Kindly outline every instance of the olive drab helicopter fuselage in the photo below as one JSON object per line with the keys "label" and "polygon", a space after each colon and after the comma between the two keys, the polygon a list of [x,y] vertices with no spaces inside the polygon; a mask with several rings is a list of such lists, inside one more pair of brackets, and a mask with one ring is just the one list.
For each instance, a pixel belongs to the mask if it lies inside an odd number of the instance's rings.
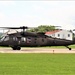
{"label": "olive drab helicopter fuselage", "polygon": [[72,49],[67,46],[74,44],[75,44],[75,38],[72,40],[68,40],[56,38],[50,37],[46,35],[43,33],[29,32],[28,32],[24,30],[28,28],[26,27],[22,26],[24,27],[2,27],[0,28],[14,29],[23,29],[23,31],[9,34],[7,34],[1,37],[0,42],[0,46],[9,46],[14,50],[20,50],[22,46],[23,47],[30,47],[43,46],[65,46],[66,47],[70,50]]}

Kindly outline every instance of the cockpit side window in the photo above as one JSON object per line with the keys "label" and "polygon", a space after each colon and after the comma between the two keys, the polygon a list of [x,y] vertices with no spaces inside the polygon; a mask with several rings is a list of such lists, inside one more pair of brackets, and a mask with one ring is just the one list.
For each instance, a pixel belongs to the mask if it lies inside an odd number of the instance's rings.
{"label": "cockpit side window", "polygon": [[1,39],[1,41],[8,41],[9,39],[9,37],[7,36],[2,36]]}
{"label": "cockpit side window", "polygon": [[4,40],[4,41],[8,41],[9,39],[9,37],[7,35]]}
{"label": "cockpit side window", "polygon": [[6,36],[1,37],[1,41],[2,41],[6,38],[5,37]]}
{"label": "cockpit side window", "polygon": [[17,37],[13,37],[13,41],[17,41]]}

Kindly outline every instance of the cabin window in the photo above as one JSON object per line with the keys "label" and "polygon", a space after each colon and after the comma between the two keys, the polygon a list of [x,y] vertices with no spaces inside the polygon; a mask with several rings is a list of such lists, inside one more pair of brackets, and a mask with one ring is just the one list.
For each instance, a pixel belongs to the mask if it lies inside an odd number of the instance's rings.
{"label": "cabin window", "polygon": [[60,34],[58,34],[58,37],[60,37]]}
{"label": "cabin window", "polygon": [[27,38],[27,43],[30,43],[31,42],[31,38]]}
{"label": "cabin window", "polygon": [[52,34],[53,38],[55,35],[56,34]]}
{"label": "cabin window", "polygon": [[30,39],[32,38],[27,38]]}
{"label": "cabin window", "polygon": [[23,37],[21,38],[22,42],[26,41],[26,39],[27,38]]}
{"label": "cabin window", "polygon": [[68,34],[68,37],[70,37],[70,34]]}
{"label": "cabin window", "polygon": [[17,41],[17,37],[13,37],[13,41]]}

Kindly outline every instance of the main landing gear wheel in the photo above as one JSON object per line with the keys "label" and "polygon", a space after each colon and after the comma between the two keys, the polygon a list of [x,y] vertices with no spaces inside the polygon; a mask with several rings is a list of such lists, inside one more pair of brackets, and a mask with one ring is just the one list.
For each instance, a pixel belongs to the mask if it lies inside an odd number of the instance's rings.
{"label": "main landing gear wheel", "polygon": [[22,48],[18,46],[17,49],[18,50],[20,50]]}
{"label": "main landing gear wheel", "polygon": [[15,47],[17,46],[15,46],[11,48],[14,50],[20,50],[22,48],[19,46]]}

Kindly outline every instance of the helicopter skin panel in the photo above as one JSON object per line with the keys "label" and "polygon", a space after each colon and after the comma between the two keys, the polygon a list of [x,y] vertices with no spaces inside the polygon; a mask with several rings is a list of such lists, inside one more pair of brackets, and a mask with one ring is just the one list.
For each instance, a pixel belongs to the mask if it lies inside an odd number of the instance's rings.
{"label": "helicopter skin panel", "polygon": [[53,46],[64,46],[72,44],[72,41],[68,40],[60,39],[54,39]]}
{"label": "helicopter skin panel", "polygon": [[[17,46],[22,46],[20,47],[24,46],[22,47],[30,46],[28,47],[35,46],[62,46],[69,45],[75,43],[75,42],[69,41],[70,40],[57,39],[51,38],[47,37],[49,38],[41,37],[11,37],[9,42],[9,40],[6,40],[6,38],[2,41],[0,45],[3,46],[14,46],[12,45]],[[10,44],[9,45],[9,43],[10,43]]]}
{"label": "helicopter skin panel", "polygon": [[3,38],[5,37],[3,37],[1,42],[0,40],[0,46],[22,46],[20,47],[24,46],[22,47],[30,46],[28,47],[37,46],[64,46],[68,45],[75,44],[75,42],[73,41],[60,39],[47,37],[29,37],[31,36],[27,37],[16,37],[10,36],[8,40],[8,37]]}
{"label": "helicopter skin panel", "polygon": [[31,38],[27,38],[26,42],[29,43],[33,40]]}

